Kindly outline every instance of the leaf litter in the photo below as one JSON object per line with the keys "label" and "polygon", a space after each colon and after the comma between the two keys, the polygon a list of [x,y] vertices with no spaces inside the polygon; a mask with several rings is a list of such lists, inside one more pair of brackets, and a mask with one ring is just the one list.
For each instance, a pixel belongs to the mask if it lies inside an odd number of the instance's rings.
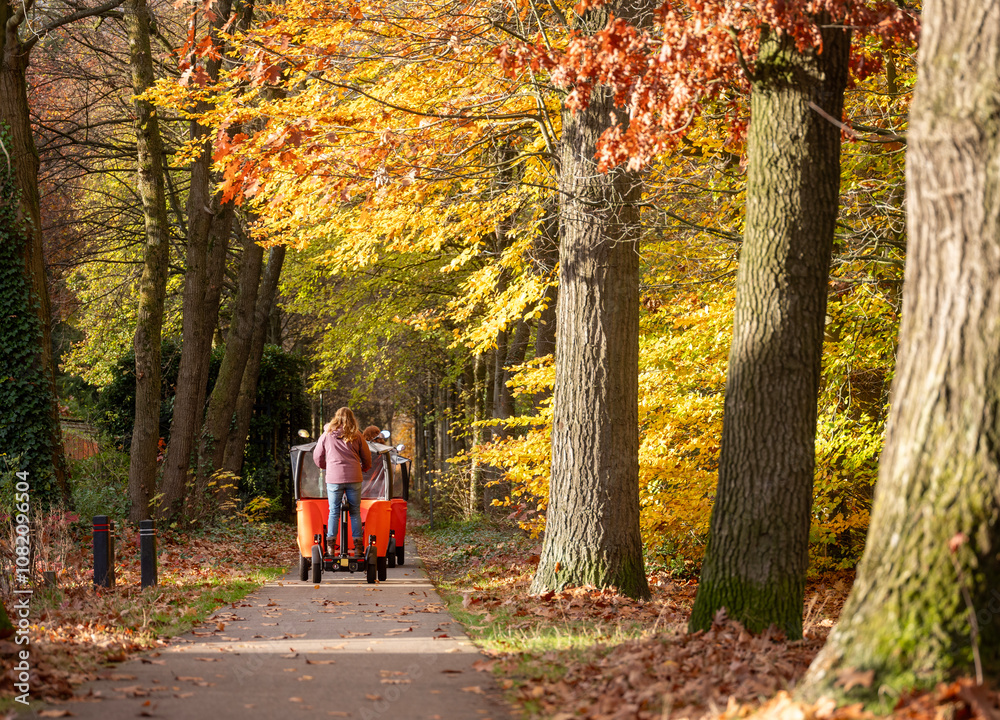
{"label": "leaf litter", "polygon": [[[463,553],[418,529],[413,533],[436,587],[447,598],[471,638],[491,657],[472,663],[475,670],[492,673],[511,701],[533,720],[735,720],[752,716],[773,720],[874,720],[878,716],[857,705],[838,707],[827,698],[811,705],[794,700],[789,692],[805,673],[835,624],[854,580],[850,570],[821,574],[807,582],[803,640],[791,641],[775,630],[754,635],[720,612],[710,630],[687,633],[687,624],[697,587],[695,579],[653,573],[648,577],[653,600],[643,602],[589,586],[532,596],[528,589],[540,549],[512,542],[499,546],[467,547]],[[905,720],[1000,720],[1000,695],[967,679],[903,696],[885,711]],[[570,634],[584,627],[594,643],[554,649],[536,649],[528,640],[551,632]],[[872,684],[869,674],[850,671],[841,678],[845,684]],[[458,554],[461,562],[448,561]]]}

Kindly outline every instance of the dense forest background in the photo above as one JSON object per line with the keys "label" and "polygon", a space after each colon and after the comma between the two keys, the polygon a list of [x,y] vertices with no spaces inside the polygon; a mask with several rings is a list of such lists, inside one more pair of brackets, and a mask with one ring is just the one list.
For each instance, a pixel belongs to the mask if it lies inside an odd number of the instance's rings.
{"label": "dense forest background", "polygon": [[[288,511],[286,453],[302,428],[314,437],[335,407],[349,403],[364,421],[386,426],[404,417],[412,424],[419,493],[434,486],[440,513],[504,512],[537,535],[543,528],[548,496],[559,225],[557,159],[553,154],[562,123],[559,87],[537,76],[502,69],[489,53],[544,21],[530,2],[487,21],[494,38],[479,33],[480,15],[455,10],[382,35],[391,22],[359,6],[285,4],[281,9],[226,4],[193,13],[166,3],[151,3],[152,99],[162,139],[165,255],[156,478],[153,494],[194,516],[215,511],[201,478],[190,494],[174,490],[165,459],[186,451],[193,475],[232,472],[242,503],[260,495]],[[96,20],[63,24],[57,8],[32,8],[23,21],[34,41],[26,74],[32,132],[38,151],[39,207],[61,415],[85,419],[101,431],[101,454],[73,465],[63,495],[117,497],[111,512],[124,516],[129,452],[135,423],[136,331],[148,255],[142,190],[135,183],[136,152],[128,32],[118,5],[95,10]],[[725,380],[746,198],[745,130],[749,107],[735,80],[728,93],[707,99],[677,144],[651,161],[641,181],[639,354],[640,518],[646,559],[652,566],[693,573],[704,550],[718,467]],[[851,567],[863,547],[892,379],[906,236],[903,209],[903,149],[913,72],[913,47],[858,34],[853,75],[845,95],[840,197],[825,323],[810,550],[814,569]],[[211,459],[210,405],[227,355],[238,374],[259,375],[243,464]],[[311,48],[345,46],[376,37],[365,49],[336,62],[311,55]],[[201,374],[182,370],[182,350],[195,347]],[[202,399],[176,417],[177,397]],[[233,415],[238,392],[217,401]],[[189,439],[171,450],[178,426]],[[269,299],[267,269],[279,278]]]}

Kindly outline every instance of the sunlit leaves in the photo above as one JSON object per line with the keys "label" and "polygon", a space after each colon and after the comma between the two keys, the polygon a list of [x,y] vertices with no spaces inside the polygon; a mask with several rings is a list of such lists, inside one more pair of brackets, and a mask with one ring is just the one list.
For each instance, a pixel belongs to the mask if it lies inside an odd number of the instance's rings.
{"label": "sunlit leaves", "polygon": [[[693,121],[710,106],[725,108],[734,140],[742,137],[746,121],[738,106],[754,81],[756,56],[762,27],[794,37],[799,52],[815,47],[821,53],[820,24],[829,20],[855,28],[857,35],[878,38],[883,52],[894,45],[910,46],[915,42],[918,23],[916,12],[882,0],[813,0],[796,2],[725,0],[665,0],[657,10],[653,30],[641,32],[620,18],[610,17],[604,30],[592,36],[574,36],[564,49],[554,49],[541,43],[513,43],[499,54],[506,67],[543,67],[550,73],[553,83],[568,90],[567,106],[585,107],[594,88],[600,83],[613,89],[617,103],[630,111],[628,127],[616,126],[605,132],[598,149],[602,169],[626,163],[631,169],[646,166],[679,142]],[[880,69],[879,54],[860,50],[851,57],[855,77],[864,77]],[[586,0],[577,6],[577,11],[604,4],[599,0]]]}

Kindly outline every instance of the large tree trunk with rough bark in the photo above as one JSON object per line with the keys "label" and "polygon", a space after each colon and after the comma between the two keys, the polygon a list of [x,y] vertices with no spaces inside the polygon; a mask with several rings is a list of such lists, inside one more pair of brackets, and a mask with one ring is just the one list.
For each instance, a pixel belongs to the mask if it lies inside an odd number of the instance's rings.
{"label": "large tree trunk with rough bark", "polygon": [[[66,462],[63,450],[55,382],[55,365],[52,350],[52,328],[51,311],[46,279],[41,232],[41,215],[38,185],[39,158],[32,133],[26,81],[31,45],[21,42],[18,32],[24,20],[24,4],[12,4],[7,0],[0,0],[0,123],[5,123],[10,134],[10,147],[5,147],[0,162],[10,163],[20,195],[18,212],[24,244],[21,251],[32,300],[36,307],[41,334],[37,342],[38,359],[43,373],[51,431],[51,448],[50,457],[56,485],[56,495],[64,501],[69,499]],[[14,447],[5,450],[16,451]]]}
{"label": "large tree trunk with rough bark", "polygon": [[[146,101],[135,101],[138,168],[137,190],[143,206],[146,236],[143,269],[139,286],[139,305],[134,342],[136,365],[136,391],[135,424],[132,437],[129,478],[130,520],[136,522],[150,517],[150,502],[154,491],[157,466],[161,393],[161,333],[168,264],[169,241],[163,170],[163,148],[157,118],[152,104]],[[127,0],[124,4],[128,37],[133,90],[137,96],[150,88],[154,81],[149,29],[150,17],[145,0]]]}
{"label": "large tree trunk with rough bark", "polygon": [[793,638],[801,637],[814,467],[814,443],[829,268],[839,201],[840,159],[840,128],[829,119],[841,119],[850,45],[850,32],[833,26],[822,29],[823,50],[797,52],[793,38],[764,30],[752,88],[746,223],[739,265],[733,339],[729,358],[718,487],[711,519],[710,535],[690,626],[692,630],[708,628],[721,607],[753,632],[775,625]]}
{"label": "large tree trunk with rough bark", "polygon": [[[638,444],[639,197],[641,180],[637,174],[618,167],[606,174],[598,172],[595,157],[597,139],[613,120],[628,121],[606,89],[597,87],[587,108],[578,112],[564,111],[559,163],[560,215],[560,269],[550,495],[542,554],[531,588],[534,593],[587,584],[613,588],[635,598],[649,598],[639,529]],[[640,4],[618,0],[586,13],[580,20],[584,31],[593,32],[604,27],[610,13],[642,26],[651,19]]]}
{"label": "large tree trunk with rough bark", "polygon": [[939,0],[925,6],[918,64],[918,82],[910,114],[907,156],[908,240],[899,349],[886,437],[867,544],[854,586],[838,624],[804,680],[803,695],[835,694],[841,673],[874,671],[873,682],[852,688],[848,697],[874,697],[884,687],[924,684],[974,671],[974,648],[978,648],[984,669],[994,676],[1000,667],[1000,443],[1000,114],[1000,0]]}

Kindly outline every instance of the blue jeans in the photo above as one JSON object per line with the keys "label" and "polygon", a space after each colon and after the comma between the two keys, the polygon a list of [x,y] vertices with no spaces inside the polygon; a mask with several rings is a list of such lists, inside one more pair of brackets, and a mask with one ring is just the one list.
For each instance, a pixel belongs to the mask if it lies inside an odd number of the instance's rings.
{"label": "blue jeans", "polygon": [[[341,513],[341,507],[345,494],[349,507],[350,522],[353,539],[362,539],[363,532],[360,508],[362,483],[327,483],[327,492],[330,512],[328,520],[327,535],[336,536],[340,527]],[[342,547],[346,547],[346,538],[341,538]],[[355,552],[361,552],[357,542]],[[333,548],[328,548],[327,552],[332,552]],[[363,546],[363,541],[359,544]]]}

